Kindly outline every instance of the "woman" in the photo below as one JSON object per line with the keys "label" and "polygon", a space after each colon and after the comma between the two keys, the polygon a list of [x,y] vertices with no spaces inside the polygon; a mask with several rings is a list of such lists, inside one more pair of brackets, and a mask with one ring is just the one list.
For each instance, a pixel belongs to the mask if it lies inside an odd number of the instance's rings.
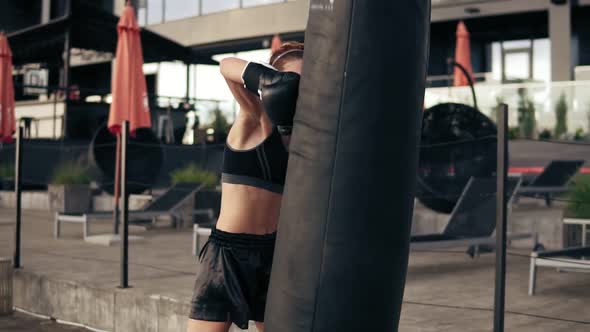
{"label": "woman", "polygon": [[277,70],[236,58],[227,58],[221,61],[220,70],[240,107],[240,112],[229,133],[226,144],[222,174],[222,198],[220,215],[215,228],[199,256],[201,268],[196,280],[188,328],[188,332],[227,332],[233,322],[242,329],[247,329],[249,320],[254,320],[259,331],[263,331],[264,311],[273,255],[275,238],[288,157],[286,146],[289,140],[289,123],[292,119],[296,99],[297,87],[303,59],[303,43],[286,43],[271,56],[270,63]]}

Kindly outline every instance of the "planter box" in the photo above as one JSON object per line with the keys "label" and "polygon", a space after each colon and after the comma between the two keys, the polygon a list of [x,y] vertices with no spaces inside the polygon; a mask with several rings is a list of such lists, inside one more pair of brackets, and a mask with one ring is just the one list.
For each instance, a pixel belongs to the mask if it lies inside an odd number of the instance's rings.
{"label": "planter box", "polygon": [[8,258],[4,258],[0,257],[0,316],[12,314],[13,310],[13,274],[12,259]]}
{"label": "planter box", "polygon": [[91,194],[90,185],[49,185],[48,188],[50,210],[55,213],[56,212],[70,214],[81,214],[90,211]]}
{"label": "planter box", "polygon": [[0,179],[0,190],[9,191],[14,191],[14,179]]}

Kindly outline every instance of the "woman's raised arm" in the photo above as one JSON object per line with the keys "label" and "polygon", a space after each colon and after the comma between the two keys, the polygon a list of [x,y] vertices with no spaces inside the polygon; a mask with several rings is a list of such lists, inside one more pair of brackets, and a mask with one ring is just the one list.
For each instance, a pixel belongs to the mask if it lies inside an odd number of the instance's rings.
{"label": "woman's raised arm", "polygon": [[242,75],[244,70],[248,63],[249,62],[235,57],[229,57],[221,60],[220,65],[220,70],[225,79],[233,82],[238,83],[243,85]]}

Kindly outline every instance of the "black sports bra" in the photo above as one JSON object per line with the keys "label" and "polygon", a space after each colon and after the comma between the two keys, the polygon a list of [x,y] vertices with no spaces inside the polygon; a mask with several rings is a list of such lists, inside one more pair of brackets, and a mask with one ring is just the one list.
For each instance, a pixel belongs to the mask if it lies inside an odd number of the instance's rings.
{"label": "black sports bra", "polygon": [[283,144],[281,136],[275,128],[269,136],[264,141],[254,148],[246,150],[235,150],[226,143],[225,147],[221,181],[225,183],[247,185],[271,191],[277,193],[282,193],[285,180],[288,158],[288,153]]}

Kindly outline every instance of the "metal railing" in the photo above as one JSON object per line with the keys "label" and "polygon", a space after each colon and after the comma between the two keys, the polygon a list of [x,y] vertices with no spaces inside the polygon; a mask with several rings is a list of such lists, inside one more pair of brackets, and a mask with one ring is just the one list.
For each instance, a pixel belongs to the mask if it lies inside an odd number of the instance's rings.
{"label": "metal railing", "polygon": [[[27,100],[23,103],[17,102],[16,107],[16,117],[19,122],[24,122],[27,129],[26,136],[30,138],[43,138],[58,139],[64,136],[66,114],[64,105],[69,102],[78,102],[88,104],[110,104],[112,98],[109,90],[78,87],[72,87],[68,88],[56,86],[40,86],[16,84],[16,89],[34,88],[46,91],[40,100]],[[195,129],[205,126],[215,120],[215,111],[220,109],[229,122],[233,122],[235,115],[233,100],[224,100],[157,95],[151,94],[147,96],[154,110],[167,111],[166,116],[167,125],[171,125],[171,113],[183,112],[186,116],[191,112],[200,119]],[[228,115],[228,109],[234,117]],[[152,125],[157,126],[158,122]],[[186,135],[191,136],[192,132]]]}
{"label": "metal railing", "polygon": [[[506,103],[514,111],[509,113],[509,124],[512,128],[518,125],[518,110],[525,101],[532,107],[534,113],[536,132],[539,133],[545,130],[553,131],[557,121],[557,107],[565,107],[567,130],[568,135],[573,137],[576,133],[587,135],[590,131],[590,81],[565,81],[563,82],[534,82],[505,84],[480,82],[475,85],[475,92],[477,96],[479,110],[491,118],[495,120],[495,111],[500,103]],[[451,102],[472,105],[471,89],[467,87],[436,87],[426,88],[424,106],[428,108],[437,104]]]}

